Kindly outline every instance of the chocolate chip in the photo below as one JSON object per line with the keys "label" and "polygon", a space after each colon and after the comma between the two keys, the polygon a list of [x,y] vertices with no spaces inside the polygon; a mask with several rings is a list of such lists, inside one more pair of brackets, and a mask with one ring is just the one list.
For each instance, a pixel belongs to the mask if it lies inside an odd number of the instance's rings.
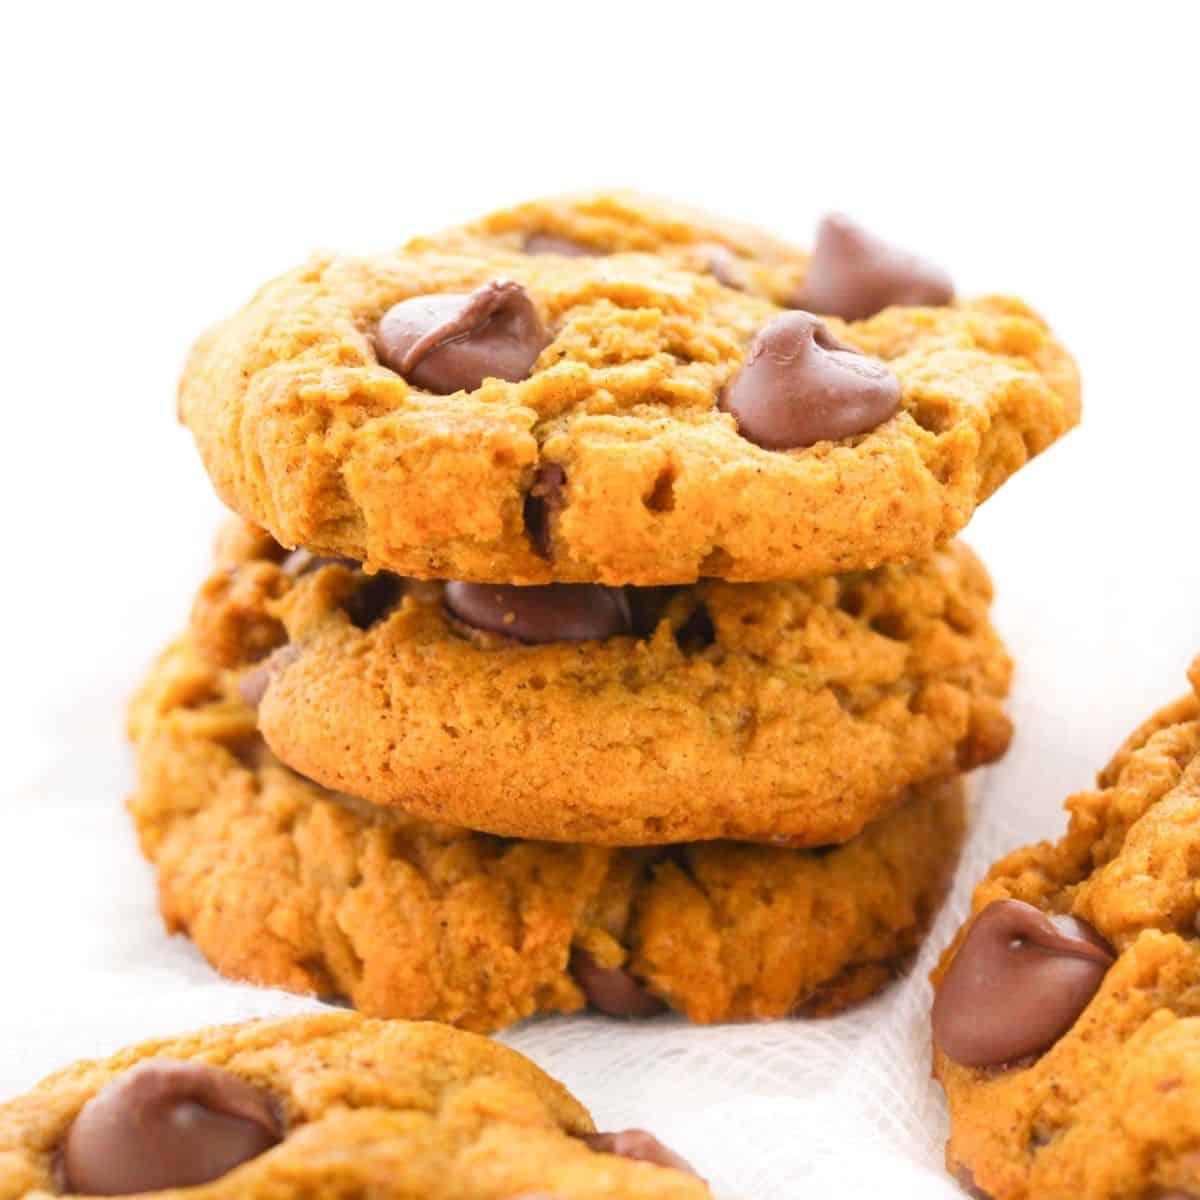
{"label": "chocolate chip", "polygon": [[680,589],[674,586],[657,586],[653,587],[628,587],[626,591],[631,613],[633,632],[638,638],[648,638],[654,634],[665,615],[670,602]]}
{"label": "chocolate chip", "polygon": [[452,614],[471,627],[505,635],[525,643],[580,642],[629,635],[632,630],[630,608],[623,589],[591,585],[554,584],[536,587],[450,582],[445,587],[445,604]]}
{"label": "chocolate chip", "polygon": [[363,577],[364,581],[342,601],[342,607],[357,629],[366,630],[383,618],[396,604],[403,594],[405,582],[402,577],[385,572]]}
{"label": "chocolate chip", "polygon": [[680,650],[687,654],[699,653],[714,644],[716,638],[715,627],[710,613],[707,607],[701,604],[694,609],[675,633],[675,640]]}
{"label": "chocolate chip", "polygon": [[69,1191],[97,1195],[118,1195],[197,1186],[219,1178],[281,1142],[282,1131],[269,1095],[226,1071],[200,1063],[153,1058],[139,1064],[102,1089],[81,1110],[67,1136],[61,1164]]}
{"label": "chocolate chip", "polygon": [[933,1036],[940,1049],[954,1062],[973,1067],[997,1066],[1049,1048],[1071,1027],[1095,994],[1114,959],[1113,951],[1092,927],[1071,916],[1048,916],[1033,906],[1015,899],[991,902],[974,921],[938,988],[932,1011]]}
{"label": "chocolate chip", "polygon": [[986,1192],[977,1185],[973,1172],[969,1167],[961,1166],[955,1171],[954,1176],[961,1189],[974,1200],[993,1200],[990,1194]]}
{"label": "chocolate chip", "polygon": [[243,676],[238,682],[238,690],[244,702],[249,706],[258,709],[269,685],[271,677],[265,662]]}
{"label": "chocolate chip", "polygon": [[524,502],[524,523],[535,549],[540,556],[548,560],[552,557],[551,518],[564,504],[563,493],[566,481],[566,470],[558,463],[546,462],[539,466]]}
{"label": "chocolate chip", "polygon": [[380,361],[418,387],[440,394],[475,390],[487,377],[515,382],[526,378],[548,340],[538,312],[523,285],[511,280],[493,280],[468,294],[446,293],[414,297],[394,305],[380,321],[376,342]]}
{"label": "chocolate chip", "polygon": [[535,232],[528,235],[524,243],[524,251],[531,255],[557,255],[567,257],[584,257],[595,256],[598,252],[593,248],[572,239],[559,235]]}
{"label": "chocolate chip", "polygon": [[299,658],[300,654],[299,647],[289,643],[276,650],[252,670],[244,674],[238,681],[238,690],[244,702],[252,708],[258,708],[268,688],[276,676]]}
{"label": "chocolate chip", "polygon": [[1032,1128],[1028,1138],[1028,1148],[1031,1153],[1035,1153],[1051,1143],[1054,1139],[1054,1134],[1050,1131],[1038,1128]]}
{"label": "chocolate chip", "polygon": [[612,1154],[632,1160],[683,1171],[699,1178],[698,1174],[688,1162],[668,1148],[646,1131],[634,1129],[617,1132],[600,1132],[583,1136],[581,1140],[596,1152]]}
{"label": "chocolate chip", "polygon": [[621,968],[603,968],[583,949],[574,949],[571,956],[570,970],[584,993],[590,1007],[611,1016],[625,1018],[647,1018],[665,1011],[667,1006],[650,992],[629,972]]}
{"label": "chocolate chip", "polygon": [[881,361],[861,354],[833,337],[817,318],[808,313],[792,312],[777,317],[759,332],[741,369],[722,392],[718,406],[735,417],[740,435],[757,445],[774,450],[806,447],[825,440],[837,440],[872,430],[896,413],[900,403],[900,382]]}
{"label": "chocolate chip", "polygon": [[297,578],[331,565],[340,565],[352,570],[358,569],[361,565],[352,559],[342,557],[317,555],[302,548],[289,553],[280,564],[280,569],[291,578]]}
{"label": "chocolate chip", "polygon": [[818,313],[835,315],[848,320],[861,320],[893,305],[943,305],[951,302],[955,293],[951,280],[939,267],[883,241],[840,214],[830,214],[821,223],[803,283],[795,299],[795,307]]}
{"label": "chocolate chip", "polygon": [[722,285],[729,288],[742,291],[746,290],[746,282],[737,258],[730,250],[719,244],[705,247],[709,273]]}

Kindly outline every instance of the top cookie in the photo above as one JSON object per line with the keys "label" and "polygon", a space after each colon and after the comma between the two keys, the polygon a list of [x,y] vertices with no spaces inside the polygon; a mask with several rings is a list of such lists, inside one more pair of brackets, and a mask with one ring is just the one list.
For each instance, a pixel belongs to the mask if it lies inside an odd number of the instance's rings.
{"label": "top cookie", "polygon": [[352,1013],[333,1013],[220,1027],[131,1047],[104,1061],[79,1062],[51,1076],[24,1096],[0,1106],[0,1200],[61,1194],[183,1196],[204,1200],[310,1200],[315,1197],[371,1197],[377,1200],[704,1200],[712,1194],[685,1162],[643,1131],[597,1134],[584,1107],[522,1055],[481,1037],[433,1024],[365,1020]]}
{"label": "top cookie", "polygon": [[322,255],[265,286],[244,309],[198,341],[181,381],[179,407],[222,499],[287,545],[346,557],[408,576],[533,584],[561,581],[648,585],[691,582],[701,575],[739,581],[789,579],[872,567],[927,554],[963,527],[978,503],[1079,419],[1079,383],[1073,362],[1038,317],[1016,300],[995,298],[934,307],[889,307],[863,320],[815,317],[780,306],[782,299],[850,311],[892,296],[946,298],[924,268],[872,243],[823,234],[811,259],[767,237],[646,201],[604,197],[529,205],[373,258]]}
{"label": "top cookie", "polygon": [[936,1073],[948,1095],[952,1127],[946,1164],[974,1195],[1004,1200],[1107,1200],[1115,1196],[1178,1200],[1200,1195],[1200,708],[1199,659],[1190,671],[1194,693],[1164,709],[1134,733],[1099,777],[1099,788],[1069,799],[1070,825],[1062,839],[1019,848],[995,864],[974,895],[974,919],[961,932],[938,969],[933,1022]]}

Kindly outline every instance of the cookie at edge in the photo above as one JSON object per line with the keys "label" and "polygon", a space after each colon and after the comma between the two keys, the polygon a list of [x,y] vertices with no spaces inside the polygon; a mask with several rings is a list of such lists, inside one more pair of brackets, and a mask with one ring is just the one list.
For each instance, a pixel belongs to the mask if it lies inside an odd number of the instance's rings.
{"label": "cookie at edge", "polygon": [[[1075,936],[1073,964],[1059,956],[1050,969],[1070,972],[1076,983],[1045,975],[1046,1006],[1057,1008],[1074,998],[1050,1047],[1021,1054],[1031,1030],[997,1021],[990,1005],[978,997],[976,1011],[949,1015],[971,1020],[966,1040],[953,1051],[961,1058],[979,1049],[976,1030],[983,1029],[1001,1050],[973,1057],[996,1057],[1005,1046],[1013,1061],[968,1065],[935,1048],[935,1071],[949,1098],[952,1130],[947,1149],[947,1167],[976,1194],[1006,1200],[1098,1200],[1114,1196],[1180,1198],[1200,1193],[1200,876],[1200,659],[1190,671],[1194,692],[1162,710],[1134,733],[1099,777],[1098,788],[1068,799],[1069,827],[1062,840],[1020,848],[995,864],[974,895],[974,921],[995,920],[1013,900],[1033,907],[1033,920],[1051,917]],[[984,955],[966,927],[944,957],[934,980],[942,990],[959,954],[972,954],[993,964],[993,980],[1015,977],[1014,960]],[[1078,935],[1089,930],[1108,955],[1079,945]]]}
{"label": "cookie at edge", "polygon": [[142,1063],[170,1060],[214,1069],[257,1091],[271,1107],[276,1144],[208,1183],[193,1188],[161,1190],[150,1194],[204,1200],[298,1200],[319,1195],[370,1195],[381,1200],[513,1200],[538,1193],[587,1200],[703,1200],[712,1193],[690,1173],[591,1150],[584,1140],[595,1132],[587,1111],[560,1085],[515,1051],[473,1035],[433,1024],[369,1021],[347,1012],[222,1026],[130,1047],[105,1060],[79,1062],[47,1078],[25,1095],[0,1106],[0,1200],[60,1193],[60,1151],[82,1109],[104,1086],[118,1083]]}

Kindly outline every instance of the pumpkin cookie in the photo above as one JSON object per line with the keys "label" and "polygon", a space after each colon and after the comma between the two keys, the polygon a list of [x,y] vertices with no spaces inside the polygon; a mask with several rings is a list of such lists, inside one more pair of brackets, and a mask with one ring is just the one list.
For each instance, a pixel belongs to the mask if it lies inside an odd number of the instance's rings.
{"label": "pumpkin cookie", "polygon": [[780,305],[851,320],[862,319],[893,306],[944,306],[954,301],[954,285],[942,269],[879,238],[840,214],[830,214],[819,223],[811,255],[756,228],[689,207],[624,189],[550,197],[495,212],[469,225],[427,240],[446,246],[461,246],[467,238],[488,238],[510,250],[574,257],[633,252],[653,253],[695,272],[710,274],[724,286],[761,295]]}
{"label": "pumpkin cookie", "polygon": [[683,204],[641,194],[628,188],[542,198],[499,210],[469,224],[423,240],[431,244],[457,248],[480,240],[525,254],[576,257],[634,253],[653,254],[687,270],[711,276],[726,287],[756,294],[787,308],[800,301],[810,254],[760,229]]}
{"label": "pumpkin cookie", "polygon": [[161,912],[170,931],[186,931],[215,966],[229,976],[300,992],[346,997],[368,1015],[433,1018],[486,1032],[540,1012],[570,1012],[589,1005],[614,1016],[648,1016],[668,1006],[699,1022],[835,1011],[880,989],[915,947],[948,882],[964,832],[963,790],[957,780],[922,786],[907,801],[845,845],[817,851],[710,842],[647,850],[508,840],[423,821],[325,790],[282,765],[262,742],[234,672],[215,666],[186,638],[165,653],[131,707],[131,733],[137,748],[139,783],[129,805],[145,854],[157,865]]}
{"label": "pumpkin cookie", "polygon": [[[820,236],[811,260],[768,238],[664,209],[603,198],[534,204],[370,258],[322,255],[263,287],[244,309],[199,339],[182,378],[178,405],[222,499],[282,542],[414,577],[526,584],[557,582],[659,585],[712,577],[737,581],[806,578],[925,556],[961,529],[981,501],[1079,419],[1079,385],[1074,363],[1037,316],[1015,299],[992,298],[947,304],[948,290],[924,266],[860,236]],[[737,261],[713,272],[709,247],[714,240]],[[818,317],[779,303],[829,309]]]}
{"label": "pumpkin cookie", "polygon": [[780,838],[801,846],[844,842],[892,806],[912,784],[994,760],[1007,748],[1011,728],[1001,706],[1009,684],[1010,661],[988,618],[992,587],[981,564],[963,545],[953,545],[916,564],[803,583],[731,584],[713,581],[676,589],[611,589],[592,584],[521,588],[409,581],[265,544],[251,531],[229,532],[220,570],[202,589],[192,617],[195,634],[213,660],[242,670],[246,695],[260,703],[259,728],[282,761],[321,784],[428,819],[507,836],[630,846],[725,838]]}
{"label": "pumpkin cookie", "polygon": [[974,893],[974,915],[938,967],[933,1022],[936,1072],[949,1097],[952,1129],[946,1164],[973,1194],[1003,1200],[1102,1200],[1118,1196],[1175,1200],[1200,1195],[1200,828],[1200,659],[1190,672],[1195,693],[1169,706],[1135,732],[1099,777],[1099,789],[1071,797],[1069,830],[1059,842],[1028,846],[999,861]]}
{"label": "pumpkin cookie", "polygon": [[474,1035],[431,1024],[370,1021],[345,1012],[206,1029],[190,1035],[146,1042],[101,1061],[81,1061],[49,1077],[24,1096],[0,1106],[0,1200],[56,1194],[183,1196],[204,1200],[304,1200],[317,1196],[368,1196],[386,1200],[530,1200],[534,1195],[574,1200],[703,1200],[712,1193],[686,1163],[643,1131],[597,1134],[586,1110],[562,1087],[517,1052]]}

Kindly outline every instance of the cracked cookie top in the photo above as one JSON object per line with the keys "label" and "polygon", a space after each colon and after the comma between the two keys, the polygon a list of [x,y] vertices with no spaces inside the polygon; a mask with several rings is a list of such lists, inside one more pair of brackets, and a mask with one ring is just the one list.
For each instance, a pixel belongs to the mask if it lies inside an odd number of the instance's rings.
{"label": "cracked cookie top", "polygon": [[800,583],[732,584],[717,581],[657,590],[565,584],[523,588],[407,580],[388,574],[367,575],[351,562],[291,553],[245,529],[223,537],[220,569],[202,588],[193,611],[192,632],[206,655],[240,672],[247,697],[259,706],[259,729],[282,760],[323,785],[432,819],[503,835],[631,846],[722,838],[776,840],[807,846],[845,841],[890,808],[911,785],[994,760],[1006,750],[1011,728],[1003,710],[1011,663],[989,620],[992,585],[970,550],[956,543],[915,564]]}
{"label": "cracked cookie top", "polygon": [[[199,339],[180,382],[179,407],[222,499],[282,542],[415,577],[534,584],[556,581],[647,585],[691,582],[702,576],[744,581],[809,577],[923,556],[957,532],[984,498],[1079,419],[1079,384],[1074,364],[1037,315],[1011,298],[887,308],[855,321],[793,310],[803,300],[860,311],[827,285],[805,291],[808,257],[760,234],[640,199],[603,196],[529,205],[369,258],[323,254],[263,287],[244,309]],[[842,251],[824,252],[825,277],[865,279],[852,298],[941,294],[893,286]]]}
{"label": "cracked cookie top", "polygon": [[214,1028],[131,1047],[106,1060],[79,1062],[51,1076],[27,1094],[0,1106],[0,1200],[55,1194],[145,1194],[209,1200],[367,1195],[388,1200],[516,1200],[536,1194],[583,1200],[703,1200],[712,1193],[679,1159],[645,1133],[597,1134],[587,1112],[566,1090],[518,1053],[480,1037],[434,1024],[371,1021],[347,1012]]}
{"label": "cracked cookie top", "polygon": [[952,1123],[947,1165],[978,1194],[1002,1200],[1098,1200],[1112,1196],[1179,1197],[1200,1195],[1200,729],[1200,659],[1190,671],[1194,692],[1158,713],[1134,733],[1100,775],[1098,790],[1081,792],[1066,803],[1071,818],[1064,838],[1019,849],[996,863],[975,893],[972,919],[949,948],[935,976],[935,1070],[949,1097]]}

